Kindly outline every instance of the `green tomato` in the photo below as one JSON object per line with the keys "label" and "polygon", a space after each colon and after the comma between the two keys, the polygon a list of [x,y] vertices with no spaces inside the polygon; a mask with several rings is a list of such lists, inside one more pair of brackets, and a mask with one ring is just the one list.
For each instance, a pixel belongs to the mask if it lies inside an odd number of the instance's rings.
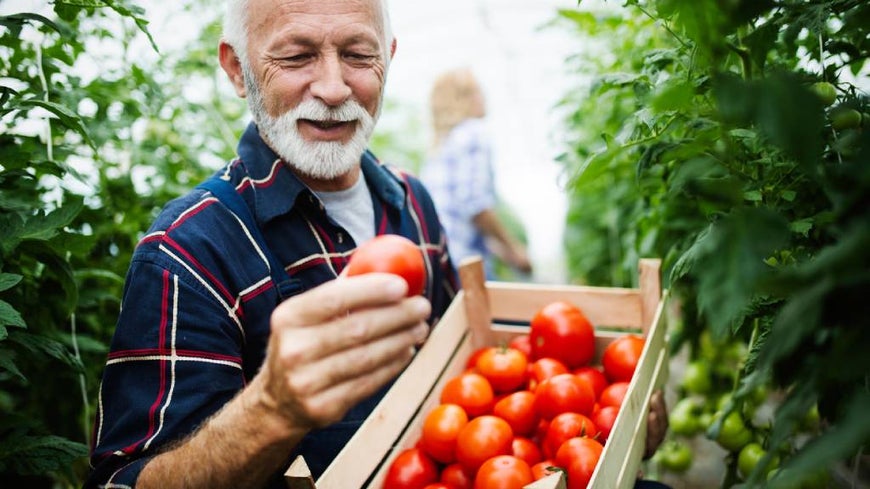
{"label": "green tomato", "polygon": [[[721,447],[731,452],[737,452],[752,440],[753,436],[752,431],[747,427],[746,423],[740,413],[736,411],[732,411],[724,418],[718,435],[715,440]],[[721,412],[713,416],[721,419]]]}
{"label": "green tomato", "polygon": [[820,423],[820,415],[817,404],[814,404],[808,411],[802,419],[800,423],[799,429],[806,432],[814,432],[819,429]]}
{"label": "green tomato", "polygon": [[701,405],[693,398],[683,398],[678,401],[670,411],[668,419],[669,430],[678,435],[691,436],[697,433],[701,428],[699,422],[699,417]]}
{"label": "green tomato", "polygon": [[[741,449],[738,455],[738,472],[744,479],[749,477],[749,476],[767,454],[767,452],[758,442],[750,442]],[[779,462],[779,457],[774,455],[767,463],[766,469],[764,473],[766,477],[773,469],[778,468]]]}
{"label": "green tomato", "polygon": [[684,389],[689,393],[696,394],[704,394],[708,392],[712,389],[712,373],[708,362],[703,360],[696,360],[687,364],[685,370],[681,384]]}
{"label": "green tomato", "polygon": [[676,440],[670,440],[662,445],[656,453],[656,458],[664,469],[671,472],[682,473],[688,470],[692,463],[693,459],[693,455],[689,446]]}
{"label": "green tomato", "polygon": [[859,127],[861,125],[862,117],[861,113],[854,109],[843,109],[837,110],[831,113],[831,127],[836,130],[841,130],[855,128]]}
{"label": "green tomato", "polygon": [[826,82],[818,82],[813,84],[811,88],[823,103],[824,105],[829,106],[833,104],[836,100],[837,95],[836,88],[833,84]]}

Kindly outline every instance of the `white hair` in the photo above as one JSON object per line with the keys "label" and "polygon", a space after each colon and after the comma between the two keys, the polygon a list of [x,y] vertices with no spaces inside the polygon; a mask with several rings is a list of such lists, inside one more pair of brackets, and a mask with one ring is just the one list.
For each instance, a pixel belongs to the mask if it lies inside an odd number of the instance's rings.
{"label": "white hair", "polygon": [[[236,55],[243,64],[247,64],[247,44],[248,38],[247,9],[249,0],[227,0],[225,15],[223,21],[223,38],[234,50]],[[385,68],[389,68],[391,48],[394,38],[389,13],[388,0],[377,0],[381,7]]]}

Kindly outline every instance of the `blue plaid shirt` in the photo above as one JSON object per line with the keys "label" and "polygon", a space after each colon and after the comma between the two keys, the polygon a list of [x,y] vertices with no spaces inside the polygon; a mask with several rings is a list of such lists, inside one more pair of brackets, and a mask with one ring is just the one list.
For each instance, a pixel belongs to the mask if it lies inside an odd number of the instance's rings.
{"label": "blue plaid shirt", "polygon": [[[136,248],[127,277],[119,319],[104,372],[95,423],[91,461],[93,469],[84,487],[133,487],[142,466],[163,447],[186,436],[233,397],[256,374],[264,359],[269,333],[269,316],[280,300],[263,254],[241,220],[211,194],[199,188],[167,205]],[[252,123],[245,132],[238,146],[239,157],[222,170],[247,204],[270,249],[292,278],[290,294],[299,293],[337,277],[356,245],[348,232],[328,217],[318,199],[263,142]],[[434,324],[452,300],[458,284],[434,206],[426,190],[416,178],[378,163],[368,151],[362,158],[362,172],[370,188],[375,211],[375,234],[401,234],[420,244],[428,259],[429,275],[425,293],[433,305],[430,324]],[[319,475],[379,400],[384,391],[351,410],[342,423],[310,433],[295,451],[303,453],[314,474]],[[279,472],[273,481],[277,487],[284,487]]]}
{"label": "blue plaid shirt", "polygon": [[486,209],[495,209],[496,199],[492,161],[492,150],[482,119],[467,119],[452,129],[440,146],[436,154],[425,162],[420,177],[430,192],[450,243],[450,254],[455,265],[468,256],[478,255],[484,258],[488,277],[492,278],[492,259],[485,243],[485,237],[472,222],[473,217]]}

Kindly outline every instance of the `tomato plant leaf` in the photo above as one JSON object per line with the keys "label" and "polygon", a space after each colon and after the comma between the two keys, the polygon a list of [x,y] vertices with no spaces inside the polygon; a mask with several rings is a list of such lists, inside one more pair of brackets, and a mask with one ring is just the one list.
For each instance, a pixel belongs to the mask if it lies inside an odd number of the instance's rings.
{"label": "tomato plant leaf", "polygon": [[23,347],[32,353],[37,354],[44,354],[56,359],[73,368],[77,372],[83,371],[84,367],[79,359],[74,356],[64,344],[57,340],[41,335],[25,332],[11,331],[7,341],[15,343]]}
{"label": "tomato plant leaf", "polygon": [[27,382],[27,379],[13,361],[14,353],[8,348],[4,346],[4,344],[0,343],[0,371],[4,371],[9,373],[23,383]]}
{"label": "tomato plant leaf", "polygon": [[9,326],[21,328],[25,328],[27,327],[26,323],[21,315],[12,305],[5,301],[0,300],[0,325],[5,326]]}
{"label": "tomato plant leaf", "polygon": [[81,135],[84,140],[92,149],[96,150],[96,146],[92,140],[88,130],[79,116],[63,105],[48,101],[31,98],[17,101],[17,107],[23,109],[38,107],[45,109],[57,117],[63,125]]}
{"label": "tomato plant leaf", "polygon": [[23,277],[21,275],[8,273],[0,273],[0,292],[7,290],[13,287],[19,283]]}
{"label": "tomato plant leaf", "polygon": [[42,475],[46,473],[66,469],[77,459],[87,455],[87,446],[81,443],[74,442],[58,436],[50,435],[41,436],[27,435],[21,435],[6,438],[0,446],[0,471],[5,472],[9,471],[23,475]]}

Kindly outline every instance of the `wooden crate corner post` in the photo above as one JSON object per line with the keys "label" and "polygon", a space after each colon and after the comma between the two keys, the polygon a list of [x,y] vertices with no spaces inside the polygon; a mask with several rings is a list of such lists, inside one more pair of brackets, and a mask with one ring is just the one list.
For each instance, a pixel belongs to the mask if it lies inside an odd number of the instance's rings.
{"label": "wooden crate corner post", "polygon": [[486,288],[486,280],[483,259],[479,256],[471,256],[461,261],[459,268],[459,276],[462,288],[465,295],[464,306],[469,328],[471,332],[471,345],[474,350],[495,344],[495,339],[491,327],[492,318],[489,295]]}

